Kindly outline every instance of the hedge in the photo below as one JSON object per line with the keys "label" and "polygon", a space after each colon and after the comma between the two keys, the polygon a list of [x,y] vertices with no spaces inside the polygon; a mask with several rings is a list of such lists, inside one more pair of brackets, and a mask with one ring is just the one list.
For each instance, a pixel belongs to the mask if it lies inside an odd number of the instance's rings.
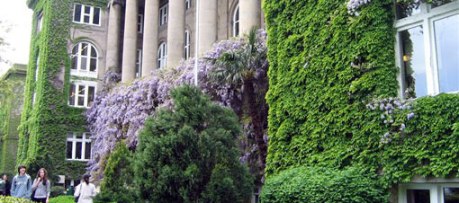
{"label": "hedge", "polygon": [[275,176],[270,177],[265,184],[261,196],[262,203],[283,203],[287,202],[292,203],[314,202],[331,203],[377,203],[384,202],[387,198],[386,192],[381,183],[377,178],[368,176],[365,171],[355,168],[347,168],[342,170],[318,167],[299,167],[286,170]]}

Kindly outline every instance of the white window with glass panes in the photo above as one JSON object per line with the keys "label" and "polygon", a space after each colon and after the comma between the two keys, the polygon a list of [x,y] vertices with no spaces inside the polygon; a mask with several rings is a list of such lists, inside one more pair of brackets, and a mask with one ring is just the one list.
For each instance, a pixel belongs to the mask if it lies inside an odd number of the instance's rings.
{"label": "white window with glass panes", "polygon": [[66,159],[69,160],[84,161],[88,161],[91,157],[91,144],[90,133],[83,133],[69,132],[67,134],[66,155]]}
{"label": "white window with glass panes", "polygon": [[168,20],[168,4],[167,4],[160,7],[159,12],[159,25],[161,26],[166,24]]}
{"label": "white window with glass panes", "polygon": [[401,83],[400,95],[405,98],[414,98],[429,95],[436,95],[440,93],[454,93],[459,92],[459,0],[445,0],[441,1],[434,1],[430,4],[414,1],[418,3],[404,4],[397,4],[397,19],[395,25],[397,30],[396,43],[397,64],[401,69],[399,79]]}
{"label": "white window with glass panes", "polygon": [[87,108],[90,107],[95,98],[97,82],[93,81],[71,81],[70,85],[69,100],[68,102],[70,106]]}
{"label": "white window with glass panes", "polygon": [[81,24],[95,25],[99,26],[100,25],[101,13],[101,8],[97,7],[90,6],[88,5],[76,4],[74,5],[73,18],[73,22]]}
{"label": "white window with glass panes", "polygon": [[89,77],[96,78],[97,76],[98,64],[98,52],[95,46],[88,42],[80,42],[73,47],[72,52],[71,58],[72,58],[71,70],[71,74],[76,76]]}
{"label": "white window with glass panes", "polygon": [[135,78],[139,78],[142,77],[142,50],[140,49],[138,49],[136,53],[136,61],[135,74]]}
{"label": "white window with glass panes", "polygon": [[438,180],[445,183],[437,183],[433,182],[427,183],[415,183],[403,184],[399,185],[398,194],[398,203],[459,203],[459,182],[449,182],[446,180]]}

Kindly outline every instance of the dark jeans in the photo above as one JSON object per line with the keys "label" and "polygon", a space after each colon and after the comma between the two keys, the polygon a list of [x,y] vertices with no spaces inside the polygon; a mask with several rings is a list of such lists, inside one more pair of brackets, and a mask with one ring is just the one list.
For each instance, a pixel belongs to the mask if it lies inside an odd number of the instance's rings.
{"label": "dark jeans", "polygon": [[46,198],[34,198],[34,202],[45,203],[46,203]]}

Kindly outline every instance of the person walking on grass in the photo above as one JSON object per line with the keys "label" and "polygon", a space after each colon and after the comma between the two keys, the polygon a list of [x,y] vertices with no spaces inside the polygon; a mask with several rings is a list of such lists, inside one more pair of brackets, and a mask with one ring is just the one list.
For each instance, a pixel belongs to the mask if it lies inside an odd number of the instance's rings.
{"label": "person walking on grass", "polygon": [[79,197],[78,202],[79,203],[93,203],[93,198],[96,196],[95,185],[89,182],[90,175],[88,174],[84,174],[81,183],[75,187],[75,190],[74,197]]}
{"label": "person walking on grass", "polygon": [[32,190],[35,191],[31,194],[35,195],[32,198],[33,201],[41,203],[48,203],[50,195],[51,190],[50,189],[50,183],[46,169],[42,168],[38,171],[37,177],[34,181],[32,186]]}
{"label": "person walking on grass", "polygon": [[13,178],[11,186],[11,195],[15,197],[22,198],[30,199],[32,191],[32,183],[31,178],[26,172],[26,167],[22,165],[18,167],[18,174]]}

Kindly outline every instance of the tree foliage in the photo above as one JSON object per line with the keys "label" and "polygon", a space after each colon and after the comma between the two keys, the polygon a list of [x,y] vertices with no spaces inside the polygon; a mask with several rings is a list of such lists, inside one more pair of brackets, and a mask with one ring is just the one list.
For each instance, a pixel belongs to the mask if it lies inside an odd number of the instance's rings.
{"label": "tree foliage", "polygon": [[[87,119],[93,139],[93,158],[89,163],[89,169],[96,179],[103,177],[102,173],[109,155],[119,141],[124,140],[128,148],[135,149],[137,145],[139,132],[143,128],[146,118],[155,114],[158,107],[170,106],[172,103],[170,99],[170,89],[185,84],[193,84],[194,78],[194,66],[195,60],[191,59],[172,69],[159,70],[150,76],[133,82],[129,84],[122,84],[114,85],[119,78],[117,74],[109,71],[104,80],[106,87],[96,98],[94,104],[87,112]],[[233,84],[209,78],[215,67],[208,59],[217,59],[228,53],[240,53],[248,50],[261,52],[258,63],[251,58],[251,63],[262,64],[258,66],[250,66],[256,69],[254,82],[255,92],[259,106],[254,107],[261,115],[260,126],[264,126],[263,137],[266,142],[267,135],[266,131],[267,109],[264,98],[267,87],[267,64],[266,53],[266,33],[262,30],[257,30],[255,44],[249,46],[249,41],[246,37],[220,41],[198,61],[199,72],[198,76],[200,89],[221,105],[229,107],[235,111],[242,121],[243,131],[244,136],[239,137],[239,145],[243,151],[239,158],[244,162],[249,164],[252,173],[259,173],[263,171],[263,165],[259,163],[258,148],[254,140],[254,126],[253,121],[247,113],[243,113],[242,99],[245,93],[242,83]],[[219,67],[220,71],[224,67]]]}
{"label": "tree foliage", "polygon": [[139,144],[136,150],[135,167],[135,181],[140,198],[145,201],[160,202],[241,202],[249,196],[251,191],[251,179],[246,167],[241,164],[238,159],[238,151],[236,146],[235,139],[242,134],[236,115],[231,110],[215,104],[197,88],[185,86],[173,90],[171,94],[173,101],[172,109],[163,108],[158,111],[156,115],[147,120],[139,138]]}
{"label": "tree foliage", "polygon": [[248,159],[249,163],[251,160],[252,171],[257,177],[257,184],[262,184],[261,181],[265,168],[268,139],[266,131],[267,127],[267,119],[268,107],[265,100],[265,96],[268,88],[267,74],[266,72],[268,65],[266,58],[267,49],[263,44],[263,39],[260,39],[256,29],[252,28],[246,37],[245,42],[240,49],[226,51],[220,56],[216,58],[207,59],[213,64],[214,68],[210,73],[210,79],[217,83],[223,83],[232,86],[241,87],[242,92],[241,105],[242,107],[238,113],[242,117],[246,117],[250,121],[252,132],[248,134],[247,142],[254,142],[256,149],[256,158]]}
{"label": "tree foliage", "polygon": [[341,170],[328,168],[314,167],[300,167],[287,170],[269,178],[264,186],[261,197],[262,203],[282,203],[287,202],[292,203],[315,202],[344,203],[376,203],[387,202],[387,192],[375,175],[370,176],[365,172],[357,168],[348,168]]}
{"label": "tree foliage", "polygon": [[117,202],[121,203],[128,202],[135,202],[136,198],[135,194],[136,195],[133,183],[134,172],[133,167],[133,152],[129,151],[125,143],[123,142],[119,142],[110,156],[107,162],[104,172],[104,177],[101,183],[101,193],[99,193],[96,199],[97,201],[106,202]]}

